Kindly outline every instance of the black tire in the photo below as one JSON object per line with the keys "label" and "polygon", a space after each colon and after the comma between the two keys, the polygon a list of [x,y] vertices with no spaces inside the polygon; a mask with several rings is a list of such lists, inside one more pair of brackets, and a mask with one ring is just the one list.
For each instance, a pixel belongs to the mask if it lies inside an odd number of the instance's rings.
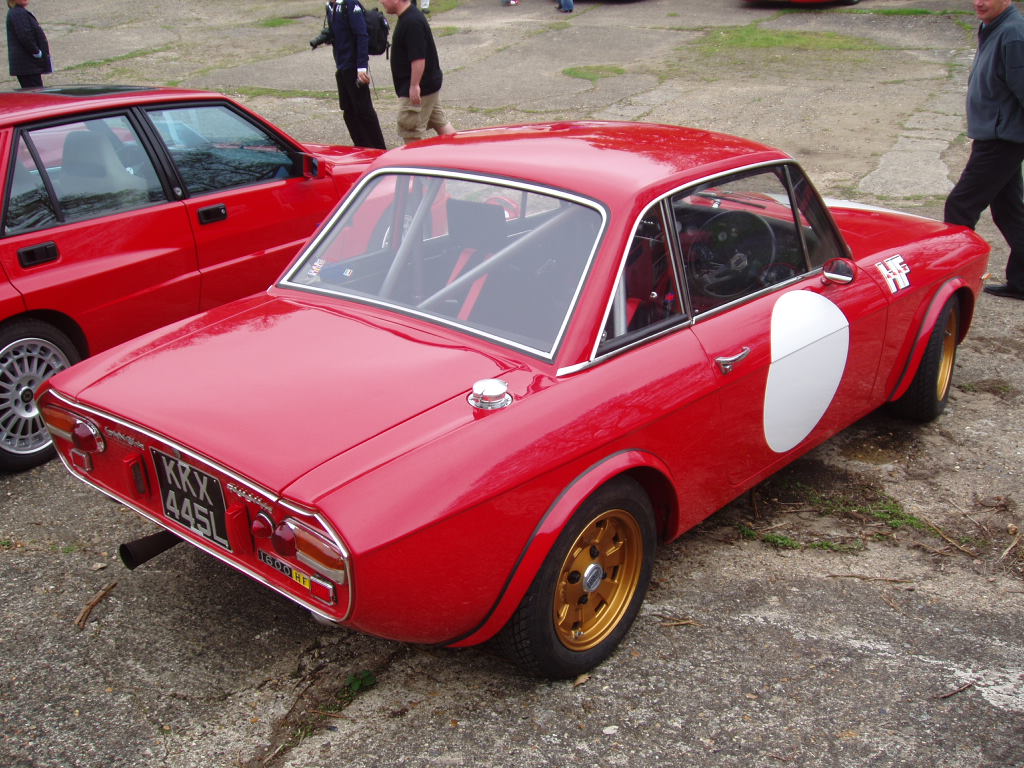
{"label": "black tire", "polygon": [[636,618],[650,582],[656,543],[655,521],[650,502],[639,483],[627,478],[618,478],[599,489],[580,508],[565,527],[515,614],[498,636],[498,647],[512,660],[532,675],[552,679],[573,678],[595,667],[614,651]]}
{"label": "black tire", "polygon": [[64,333],[50,325],[37,320],[24,319],[14,321],[0,327],[0,471],[17,472],[42,464],[54,456],[52,442],[35,405],[34,396],[39,386],[53,374],[68,367],[80,359],[77,349]]}
{"label": "black tire", "polygon": [[926,422],[936,419],[945,409],[948,401],[958,342],[960,313],[958,299],[953,297],[944,306],[930,335],[924,356],[908,390],[898,399],[890,404],[891,411],[897,416],[919,422]]}

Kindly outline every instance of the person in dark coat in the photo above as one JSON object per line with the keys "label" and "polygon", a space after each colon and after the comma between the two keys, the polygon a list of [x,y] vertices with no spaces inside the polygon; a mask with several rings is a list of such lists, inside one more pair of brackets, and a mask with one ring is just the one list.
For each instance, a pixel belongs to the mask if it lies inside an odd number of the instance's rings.
{"label": "person in dark coat", "polygon": [[960,178],[946,200],[944,216],[946,222],[974,228],[983,210],[988,206],[993,220],[1010,247],[1005,283],[985,285],[984,291],[995,296],[1024,300],[1024,179],[1021,168],[1024,157],[1024,18],[1011,0],[973,0],[975,11],[981,23],[978,32],[978,48],[968,82],[967,105],[967,132],[972,141],[971,152]]}
{"label": "person in dark coat", "polygon": [[42,75],[52,72],[48,42],[44,33],[36,18],[27,8],[29,0],[8,0],[9,9],[6,20],[8,53],[9,57],[9,73],[18,79],[21,88],[39,87],[43,86]]}
{"label": "person in dark coat", "polygon": [[309,43],[314,48],[325,42],[331,43],[336,65],[336,80],[340,109],[354,145],[368,148],[387,149],[369,90],[370,79],[368,71],[368,37],[364,9],[359,0],[330,0],[327,4],[324,29],[320,36]]}

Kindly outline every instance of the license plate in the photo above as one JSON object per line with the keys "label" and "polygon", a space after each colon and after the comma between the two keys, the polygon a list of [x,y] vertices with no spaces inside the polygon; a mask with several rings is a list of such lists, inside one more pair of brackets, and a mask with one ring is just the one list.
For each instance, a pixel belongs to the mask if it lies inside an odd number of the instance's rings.
{"label": "license plate", "polygon": [[225,520],[226,505],[220,483],[216,478],[175,457],[169,455],[155,449],[151,449],[161,493],[164,514],[202,537],[230,551],[231,547],[227,535]]}

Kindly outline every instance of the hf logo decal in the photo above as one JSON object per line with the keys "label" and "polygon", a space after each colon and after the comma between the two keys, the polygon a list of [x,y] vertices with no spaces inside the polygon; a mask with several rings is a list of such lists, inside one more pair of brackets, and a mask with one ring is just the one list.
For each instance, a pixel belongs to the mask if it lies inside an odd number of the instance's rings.
{"label": "hf logo decal", "polygon": [[911,270],[901,255],[897,254],[876,264],[877,267],[889,288],[892,293],[896,293],[900,290],[910,286],[910,281],[908,276]]}

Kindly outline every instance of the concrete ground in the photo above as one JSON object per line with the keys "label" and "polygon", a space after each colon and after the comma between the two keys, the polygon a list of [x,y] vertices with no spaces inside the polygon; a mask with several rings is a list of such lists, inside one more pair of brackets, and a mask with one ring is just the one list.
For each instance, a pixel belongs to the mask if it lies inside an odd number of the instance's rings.
{"label": "concrete ground", "polygon": [[[449,650],[412,647],[318,626],[300,609],[189,547],[179,547],[130,573],[115,559],[116,544],[151,531],[148,524],[75,481],[57,463],[0,480],[0,761],[6,768],[436,766],[898,766],[1019,768],[1024,765],[1024,561],[1021,476],[1024,453],[1024,306],[985,296],[959,358],[951,407],[935,424],[913,428],[880,415],[867,418],[659,553],[653,589],[633,630],[617,654],[583,680],[555,684],[527,679],[487,649]],[[578,0],[574,15],[555,14],[550,0],[504,7],[496,0],[467,0],[447,11],[435,0],[432,21],[446,74],[443,100],[457,128],[564,119],[623,119],[678,123],[735,133],[779,146],[799,158],[824,193],[936,216],[966,156],[962,102],[973,42],[969,0],[866,0],[854,8],[791,9],[732,0]],[[312,0],[180,0],[164,4],[33,0],[31,6],[50,36],[57,67],[47,84],[99,82],[175,84],[230,92],[301,139],[345,144],[328,50],[309,51],[323,8]],[[397,144],[388,62],[376,58],[374,96],[389,145]],[[919,530],[874,514],[888,503],[929,524]],[[1006,248],[987,218],[979,229],[994,242],[993,274],[1001,276]],[[774,46],[755,47],[771,33]]]}

